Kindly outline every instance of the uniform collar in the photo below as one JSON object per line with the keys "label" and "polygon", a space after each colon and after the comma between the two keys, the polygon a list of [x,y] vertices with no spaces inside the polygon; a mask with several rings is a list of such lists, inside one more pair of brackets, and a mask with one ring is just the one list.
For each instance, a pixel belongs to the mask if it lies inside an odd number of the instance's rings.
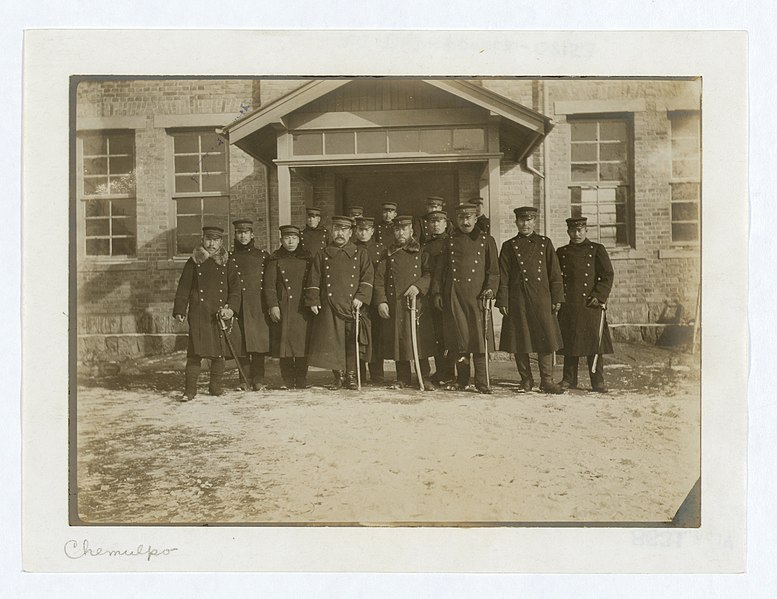
{"label": "uniform collar", "polygon": [[356,253],[358,249],[356,245],[349,240],[343,247],[338,247],[331,243],[324,249],[328,256],[332,257],[336,256],[340,252],[344,252],[349,258],[353,258]]}
{"label": "uniform collar", "polygon": [[251,239],[248,244],[242,244],[236,240],[234,244],[234,253],[238,253],[249,252],[255,248],[255,239]]}
{"label": "uniform collar", "polygon": [[396,253],[401,250],[404,250],[413,253],[420,251],[420,246],[419,242],[414,238],[416,237],[412,237],[405,246],[399,246],[393,243],[388,249],[388,255],[390,256]]}

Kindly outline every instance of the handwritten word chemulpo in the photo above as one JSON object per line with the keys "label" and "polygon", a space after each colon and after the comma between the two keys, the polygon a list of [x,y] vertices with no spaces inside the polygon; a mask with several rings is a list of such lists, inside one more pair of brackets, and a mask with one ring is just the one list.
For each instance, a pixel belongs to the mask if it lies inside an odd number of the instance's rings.
{"label": "handwritten word chemulpo", "polygon": [[76,540],[72,539],[66,542],[64,546],[64,551],[66,556],[71,559],[78,559],[86,557],[97,557],[101,556],[112,557],[140,557],[145,556],[148,562],[153,557],[166,556],[179,549],[176,547],[159,549],[141,544],[135,549],[125,549],[117,550],[105,549],[100,547],[94,548],[90,547],[88,540],[85,538],[81,544]]}

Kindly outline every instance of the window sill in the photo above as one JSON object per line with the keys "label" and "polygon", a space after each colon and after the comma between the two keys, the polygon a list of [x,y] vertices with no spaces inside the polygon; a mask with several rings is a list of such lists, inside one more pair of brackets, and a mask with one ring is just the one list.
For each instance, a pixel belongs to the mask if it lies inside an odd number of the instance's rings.
{"label": "window sill", "polygon": [[686,246],[674,247],[659,249],[658,253],[659,259],[684,258],[698,258],[701,254],[701,247],[697,245],[693,246]]}
{"label": "window sill", "polygon": [[611,260],[626,260],[637,259],[641,260],[648,259],[649,253],[643,250],[637,250],[633,248],[606,248],[609,256]]}
{"label": "window sill", "polygon": [[77,272],[93,272],[116,271],[139,271],[146,270],[148,266],[146,262],[135,259],[131,260],[99,260],[91,258],[81,258],[78,262]]}
{"label": "window sill", "polygon": [[188,256],[183,256],[179,257],[176,257],[165,260],[160,260],[156,262],[156,266],[157,270],[180,270],[189,258]]}

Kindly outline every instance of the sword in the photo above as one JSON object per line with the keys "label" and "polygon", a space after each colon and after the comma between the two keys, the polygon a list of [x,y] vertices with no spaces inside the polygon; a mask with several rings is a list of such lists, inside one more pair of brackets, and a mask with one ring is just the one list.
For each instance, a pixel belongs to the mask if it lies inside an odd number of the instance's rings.
{"label": "sword", "polygon": [[235,360],[240,377],[248,387],[250,384],[243,370],[236,352],[235,352],[228,333],[228,329],[225,321],[220,317],[217,311],[216,317],[228,347]]}
{"label": "sword", "polygon": [[408,299],[409,301],[409,307],[411,314],[411,337],[414,362],[420,391],[425,390],[420,367],[420,360],[418,348],[417,331],[417,325],[416,320],[417,316],[416,297],[411,295]]}
{"label": "sword", "polygon": [[361,391],[360,361],[359,342],[360,308],[355,308],[354,316],[355,318],[355,346],[356,354],[355,352],[356,364],[357,391]]}
{"label": "sword", "polygon": [[489,315],[493,307],[494,300],[491,298],[484,298],[483,306],[484,310],[484,338],[485,358],[486,380],[486,385],[490,388],[489,354],[488,343],[488,327]]}
{"label": "sword", "polygon": [[594,374],[597,370],[597,364],[599,353],[601,349],[601,345],[603,334],[604,322],[605,318],[606,304],[602,304],[601,309],[601,313],[598,333],[598,337],[597,352],[593,359],[592,366],[592,371]]}

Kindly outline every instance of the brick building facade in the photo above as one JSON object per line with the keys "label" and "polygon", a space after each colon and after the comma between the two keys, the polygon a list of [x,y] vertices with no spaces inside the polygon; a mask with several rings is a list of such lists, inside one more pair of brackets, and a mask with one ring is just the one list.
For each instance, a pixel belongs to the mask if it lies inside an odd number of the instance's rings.
{"label": "brick building facade", "polygon": [[589,216],[590,237],[608,245],[617,278],[609,306],[612,323],[653,323],[668,304],[676,304],[692,317],[697,300],[700,271],[700,82],[695,80],[485,80],[475,81],[347,80],[149,79],[79,81],[76,91],[75,180],[74,198],[79,360],[110,359],[184,349],[186,326],[173,321],[171,307],[178,276],[203,223],[227,224],[236,217],[253,218],[258,246],[275,249],[279,220],[304,223],[304,206],[314,204],[328,216],[358,203],[377,216],[382,200],[397,199],[403,212],[421,214],[426,195],[443,195],[449,208],[478,194],[485,198],[498,244],[514,235],[512,208],[530,204],[540,208],[539,230],[560,246],[567,242],[564,219],[575,213]]}

